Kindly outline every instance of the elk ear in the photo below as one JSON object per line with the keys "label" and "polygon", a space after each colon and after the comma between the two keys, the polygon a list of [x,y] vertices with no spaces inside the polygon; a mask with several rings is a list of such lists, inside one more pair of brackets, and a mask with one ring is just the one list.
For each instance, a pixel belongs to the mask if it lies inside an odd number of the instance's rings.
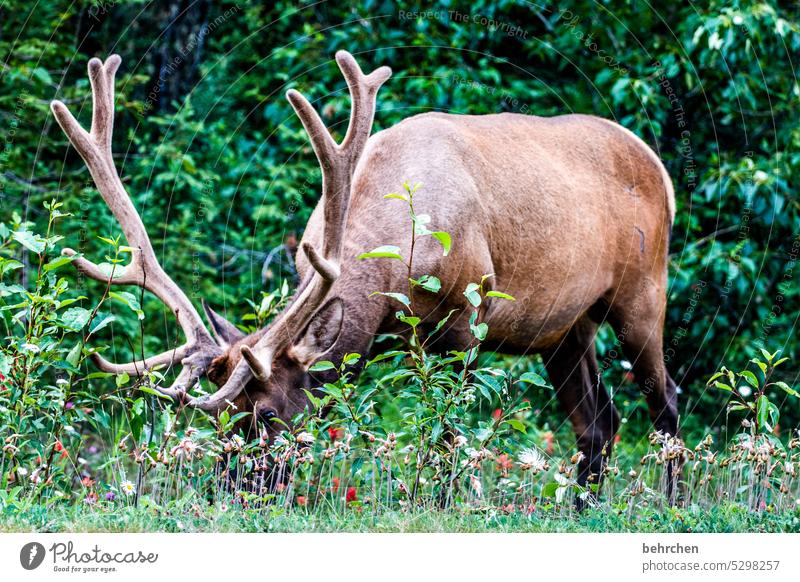
{"label": "elk ear", "polygon": [[245,334],[241,331],[233,324],[216,312],[203,300],[202,305],[207,318],[210,324],[213,335],[218,344],[222,347],[227,347],[231,344],[245,337]]}
{"label": "elk ear", "polygon": [[317,311],[301,336],[292,349],[292,356],[304,367],[309,367],[322,356],[334,345],[340,334],[342,328],[344,309],[342,299],[335,298]]}

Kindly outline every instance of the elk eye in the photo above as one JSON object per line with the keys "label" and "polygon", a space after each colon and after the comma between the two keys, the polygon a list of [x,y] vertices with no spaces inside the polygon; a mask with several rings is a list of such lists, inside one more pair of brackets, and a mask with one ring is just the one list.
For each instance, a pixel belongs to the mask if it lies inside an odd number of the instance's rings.
{"label": "elk eye", "polygon": [[259,413],[259,417],[262,422],[268,423],[277,417],[277,413],[271,409],[262,409]]}

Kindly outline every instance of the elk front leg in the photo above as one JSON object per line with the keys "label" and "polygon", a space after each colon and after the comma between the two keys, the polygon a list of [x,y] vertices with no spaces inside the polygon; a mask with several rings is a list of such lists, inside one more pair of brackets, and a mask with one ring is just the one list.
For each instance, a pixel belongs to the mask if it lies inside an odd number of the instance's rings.
{"label": "elk front leg", "polygon": [[[578,466],[577,482],[582,487],[595,485],[598,491],[606,464],[611,452],[614,438],[619,427],[620,417],[602,381],[596,360],[594,340],[597,326],[587,318],[581,318],[556,347],[543,354],[546,369],[559,399],[567,414],[577,437],[577,446],[583,457]],[[583,507],[583,500],[578,500],[577,505],[579,509]]]}

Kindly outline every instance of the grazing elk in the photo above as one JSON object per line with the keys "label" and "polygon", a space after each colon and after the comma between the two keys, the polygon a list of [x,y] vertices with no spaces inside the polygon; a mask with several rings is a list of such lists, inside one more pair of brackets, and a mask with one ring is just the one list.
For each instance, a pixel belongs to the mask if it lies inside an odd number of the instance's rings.
{"label": "grazing elk", "polygon": [[[518,300],[489,302],[484,317],[490,329],[485,346],[510,354],[543,353],[546,369],[575,431],[584,458],[579,468],[579,482],[600,474],[619,425],[619,415],[603,383],[595,355],[595,335],[599,324],[607,320],[614,328],[648,404],[654,427],[674,436],[678,432],[676,386],[665,369],[661,345],[666,301],[668,239],[675,212],[673,186],[659,158],[633,133],[612,122],[582,114],[546,118],[508,113],[478,116],[431,113],[416,115],[370,137],[378,88],[392,75],[386,66],[365,76],[350,53],[339,51],[335,57],[351,93],[352,109],[345,138],[336,143],[311,104],[293,89],[286,95],[306,130],[323,172],[322,197],[306,227],[297,264],[301,283],[292,301],[270,326],[247,336],[203,304],[212,332],[207,330],[196,307],[160,266],[145,229],[117,173],[111,151],[114,108],[114,79],[121,58],[91,59],[88,66],[93,96],[92,129],[87,133],[59,100],[51,104],[57,121],[87,165],[99,191],[134,249],[131,263],[113,275],[110,283],[141,286],[161,299],[175,315],[186,336],[186,343],[162,354],[127,364],[114,364],[95,353],[94,360],[103,371],[135,375],[156,367],[183,366],[172,386],[159,388],[163,395],[215,414],[232,404],[264,423],[275,417],[288,421],[307,404],[303,388],[318,386],[330,372],[311,374],[308,368],[321,357],[335,361],[348,352],[367,353],[376,334],[399,332],[394,307],[386,297],[369,295],[376,290],[405,289],[408,274],[395,260],[356,261],[357,254],[390,242],[408,251],[407,216],[383,197],[407,180],[424,182],[424,195],[417,197],[417,211],[433,214],[439,227],[454,235],[453,250],[448,259],[428,236],[415,247],[415,277],[428,273],[442,280],[441,292],[418,297],[415,312],[433,325],[453,308],[459,313],[437,339],[439,349],[464,349],[470,342],[468,302],[462,293],[467,284],[493,272],[495,285]],[[65,248],[78,270],[97,280],[110,281],[108,272]],[[213,394],[193,397],[189,393],[204,375],[219,388]]]}

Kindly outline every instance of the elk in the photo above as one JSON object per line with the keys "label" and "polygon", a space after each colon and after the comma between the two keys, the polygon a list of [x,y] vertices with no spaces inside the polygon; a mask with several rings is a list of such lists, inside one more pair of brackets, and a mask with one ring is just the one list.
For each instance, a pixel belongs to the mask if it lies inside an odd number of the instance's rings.
{"label": "elk", "polygon": [[[322,196],[306,227],[297,260],[299,287],[289,305],[269,326],[247,336],[203,303],[210,330],[194,305],[159,264],[142,221],[120,179],[112,155],[115,74],[122,60],[116,55],[87,63],[94,102],[90,132],[82,128],[61,101],[51,102],[55,118],[81,157],[133,250],[130,264],[112,274],[68,248],[63,251],[86,276],[114,285],[137,285],[154,294],[174,313],[187,342],[164,353],[125,364],[112,363],[96,352],[94,361],[102,371],[140,375],[151,369],[182,366],[173,384],[157,390],[178,402],[216,415],[231,406],[253,413],[254,422],[269,424],[276,417],[287,423],[308,404],[305,392],[328,380],[331,372],[313,373],[308,369],[322,357],[335,362],[348,353],[368,354],[375,335],[400,332],[390,299],[370,292],[406,288],[409,274],[394,260],[355,260],[359,253],[392,242],[408,253],[407,217],[383,197],[405,181],[424,182],[424,195],[417,197],[418,212],[435,215],[438,227],[453,234],[452,252],[445,260],[437,244],[426,236],[415,250],[415,278],[428,273],[442,280],[441,292],[420,294],[415,310],[431,328],[451,310],[457,310],[435,341],[439,350],[465,349],[473,339],[469,329],[470,307],[462,292],[467,284],[492,273],[494,286],[514,296],[516,301],[489,301],[483,317],[490,327],[484,346],[506,354],[541,353],[548,375],[574,429],[581,453],[578,480],[582,485],[601,474],[620,422],[596,361],[595,334],[601,322],[612,325],[644,396],[656,429],[675,436],[678,430],[676,386],[665,369],[662,346],[666,299],[668,243],[676,208],[670,178],[656,154],[632,132],[602,118],[573,114],[549,118],[509,113],[475,116],[431,112],[411,117],[371,136],[378,89],[392,74],[387,66],[365,75],[351,54],[341,50],[334,56],[350,90],[351,112],[345,138],[337,144],[312,105],[295,89],[286,95],[306,131],[322,170]],[[190,395],[204,376],[218,388],[211,395]]]}

